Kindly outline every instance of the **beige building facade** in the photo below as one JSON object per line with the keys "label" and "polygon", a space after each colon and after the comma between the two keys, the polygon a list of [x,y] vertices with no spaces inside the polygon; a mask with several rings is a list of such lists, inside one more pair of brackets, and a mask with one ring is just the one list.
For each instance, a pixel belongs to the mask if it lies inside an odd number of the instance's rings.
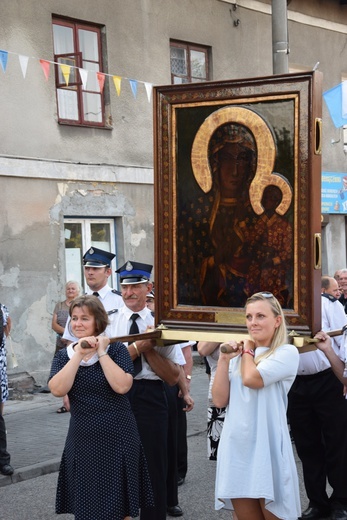
{"label": "beige building facade", "polygon": [[[91,245],[112,249],[116,254],[114,270],[128,259],[154,263],[153,138],[153,114],[151,87],[190,80],[184,65],[191,65],[191,77],[194,81],[233,79],[272,75],[272,59],[271,0],[102,0],[98,1],[56,0],[3,0],[1,7],[0,138],[0,301],[9,307],[13,322],[12,340],[20,366],[9,374],[28,373],[40,384],[45,384],[54,350],[55,336],[51,328],[52,313],[56,302],[64,299],[64,283],[74,277],[84,284],[81,266],[81,255]],[[288,3],[289,71],[311,70],[317,65],[324,75],[323,91],[339,84],[347,74],[347,5],[341,5],[339,0],[292,0]],[[347,265],[345,215],[326,215],[323,231],[323,272],[329,274]],[[323,171],[347,173],[343,128],[336,129],[323,102]],[[111,284],[118,285],[115,276]]]}

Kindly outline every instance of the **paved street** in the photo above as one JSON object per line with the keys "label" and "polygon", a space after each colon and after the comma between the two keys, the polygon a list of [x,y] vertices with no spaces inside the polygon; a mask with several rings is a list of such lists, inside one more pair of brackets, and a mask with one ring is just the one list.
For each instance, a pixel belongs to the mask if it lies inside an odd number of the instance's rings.
{"label": "paved street", "polygon": [[[58,468],[68,426],[69,414],[55,414],[62,401],[49,394],[36,394],[31,401],[11,401],[5,404],[5,417],[8,434],[8,445],[12,458],[11,462],[16,470],[12,478],[0,476],[0,520],[48,520],[53,518],[72,519],[73,515],[54,515],[55,490]],[[182,520],[203,520],[226,519],[231,520],[231,513],[214,511],[213,497],[215,464],[206,458],[206,424],[207,388],[208,382],[204,366],[196,356],[192,378],[192,394],[195,400],[195,408],[188,416],[189,469],[185,484],[179,488],[179,500],[184,513]],[[302,507],[305,508],[307,504],[301,477]],[[297,464],[300,472],[300,463]]]}

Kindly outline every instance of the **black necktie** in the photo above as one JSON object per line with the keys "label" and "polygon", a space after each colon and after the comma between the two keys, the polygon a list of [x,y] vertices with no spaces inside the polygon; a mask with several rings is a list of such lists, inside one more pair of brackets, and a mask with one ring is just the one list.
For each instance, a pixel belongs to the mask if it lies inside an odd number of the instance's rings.
{"label": "black necktie", "polygon": [[93,292],[93,295],[97,297],[99,297],[99,293],[97,292]]}
{"label": "black necktie", "polygon": [[[130,335],[135,334],[139,334],[139,329],[136,320],[139,316],[139,314],[135,313],[131,315],[130,319],[132,322],[130,327],[129,332]],[[142,369],[142,365],[141,356],[138,357],[137,356],[133,362],[134,366],[134,375],[136,376]]]}

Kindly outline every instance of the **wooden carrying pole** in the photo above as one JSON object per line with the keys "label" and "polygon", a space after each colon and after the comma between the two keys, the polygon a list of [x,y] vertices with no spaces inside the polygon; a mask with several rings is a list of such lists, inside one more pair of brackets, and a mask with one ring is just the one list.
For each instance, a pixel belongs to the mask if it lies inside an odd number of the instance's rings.
{"label": "wooden carrying pole", "polygon": [[[319,341],[319,339],[306,336],[299,336],[294,331],[288,335],[289,341],[293,344],[298,348],[300,353],[308,352],[309,351],[316,350],[315,344]],[[338,336],[343,335],[347,327],[347,325],[341,329],[338,329],[326,332],[330,337],[334,337]],[[232,353],[233,349],[227,345],[221,347],[221,352],[226,353]]]}
{"label": "wooden carrying pole", "polygon": [[[172,330],[164,328],[157,328],[140,334],[122,336],[110,338],[110,343],[119,342],[125,342],[130,343],[141,340],[156,340],[157,346],[165,346],[188,341],[206,341],[220,343],[226,343],[232,340],[239,341],[251,338],[245,333],[236,333],[212,331]],[[302,336],[292,331],[288,336],[290,342],[296,346],[301,353],[317,349],[314,345],[318,340],[308,336]],[[331,337],[343,335],[347,327],[330,331],[326,333]],[[89,345],[86,341],[81,343],[82,348],[88,348]]]}

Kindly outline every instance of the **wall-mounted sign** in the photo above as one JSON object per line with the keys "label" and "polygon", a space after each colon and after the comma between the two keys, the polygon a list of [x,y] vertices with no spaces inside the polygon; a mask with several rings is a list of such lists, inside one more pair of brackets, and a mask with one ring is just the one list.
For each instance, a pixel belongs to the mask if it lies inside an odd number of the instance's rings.
{"label": "wall-mounted sign", "polygon": [[322,171],[322,193],[321,197],[322,213],[329,214],[347,214],[347,173],[335,173]]}

